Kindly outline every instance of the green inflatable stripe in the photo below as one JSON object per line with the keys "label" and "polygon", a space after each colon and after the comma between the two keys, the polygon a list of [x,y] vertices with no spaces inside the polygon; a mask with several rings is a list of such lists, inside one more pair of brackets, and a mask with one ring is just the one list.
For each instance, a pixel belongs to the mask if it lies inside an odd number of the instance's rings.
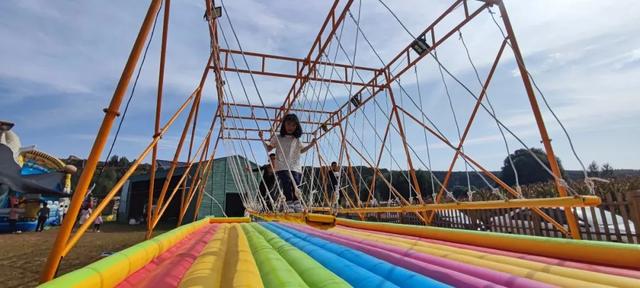
{"label": "green inflatable stripe", "polygon": [[339,277],[316,261],[311,257],[279,237],[275,234],[256,223],[252,223],[251,227],[255,229],[289,264],[306,283],[311,287],[352,287],[346,281]]}
{"label": "green inflatable stripe", "polygon": [[92,269],[88,268],[82,268],[71,272],[73,273],[68,273],[55,279],[55,280],[44,283],[38,286],[40,288],[46,288],[69,287],[99,287],[101,284],[101,277],[99,273]]}
{"label": "green inflatable stripe", "polygon": [[295,287],[309,287],[305,282],[296,272],[273,248],[264,238],[249,225],[241,225],[247,238],[252,253],[260,272],[261,277],[266,288]]}

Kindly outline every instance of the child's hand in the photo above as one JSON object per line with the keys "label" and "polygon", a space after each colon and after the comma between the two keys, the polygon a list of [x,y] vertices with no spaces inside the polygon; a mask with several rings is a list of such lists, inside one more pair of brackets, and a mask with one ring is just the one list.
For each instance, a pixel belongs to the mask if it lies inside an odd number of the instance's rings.
{"label": "child's hand", "polygon": [[263,131],[258,131],[258,134],[259,138],[263,139]]}

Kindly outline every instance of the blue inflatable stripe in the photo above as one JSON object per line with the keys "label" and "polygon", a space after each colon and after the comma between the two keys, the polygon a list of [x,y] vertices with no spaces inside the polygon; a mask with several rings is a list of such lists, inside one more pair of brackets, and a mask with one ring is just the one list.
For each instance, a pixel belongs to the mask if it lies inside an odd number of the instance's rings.
{"label": "blue inflatable stripe", "polygon": [[334,243],[322,239],[291,228],[280,225],[272,224],[267,224],[271,226],[289,233],[298,238],[311,244],[324,249],[341,257],[346,260],[351,262],[401,287],[450,287],[448,285],[432,279],[423,275],[389,263],[357,250]]}
{"label": "blue inflatable stripe", "polygon": [[298,238],[284,230],[266,223],[260,223],[268,229],[292,245],[301,250],[354,287],[358,288],[379,287],[399,287],[377,275],[334,254],[308,242]]}

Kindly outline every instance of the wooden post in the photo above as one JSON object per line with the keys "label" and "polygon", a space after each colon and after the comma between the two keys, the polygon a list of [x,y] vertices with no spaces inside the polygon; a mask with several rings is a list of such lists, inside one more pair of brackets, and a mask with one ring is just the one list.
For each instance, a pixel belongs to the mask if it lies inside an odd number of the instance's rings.
{"label": "wooden post", "polygon": [[626,196],[630,204],[629,208],[630,212],[630,217],[633,222],[635,226],[636,235],[631,235],[636,237],[636,243],[640,243],[640,190],[636,190],[634,191],[630,191],[626,192]]}

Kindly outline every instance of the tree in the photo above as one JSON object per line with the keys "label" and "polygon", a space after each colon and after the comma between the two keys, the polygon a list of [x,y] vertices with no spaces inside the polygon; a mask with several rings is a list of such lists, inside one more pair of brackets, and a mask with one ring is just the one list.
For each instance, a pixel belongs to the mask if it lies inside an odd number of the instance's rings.
{"label": "tree", "polygon": [[118,161],[118,166],[121,168],[127,169],[130,165],[131,163],[127,158],[123,156],[124,157],[120,157]]}
{"label": "tree", "polygon": [[418,170],[417,169],[416,174],[422,195],[426,198],[430,197],[433,192],[434,194],[434,191],[432,191],[431,178],[431,174],[427,171],[422,170]]}
{"label": "tree", "polygon": [[596,161],[592,161],[589,165],[587,169],[588,170],[587,172],[589,177],[598,177],[600,173],[600,168]]}
{"label": "tree", "polygon": [[[518,179],[520,184],[523,185],[542,182],[546,182],[553,179],[552,175],[545,169],[538,162],[531,154],[533,154],[551,171],[547,155],[543,150],[536,148],[531,148],[531,150],[521,149],[517,150],[512,154],[510,156],[518,174]],[[511,162],[507,156],[503,162],[503,167],[501,168],[500,179],[509,185],[516,185],[515,176]],[[556,158],[563,177],[565,173],[564,170],[558,157]]]}
{"label": "tree", "polygon": [[613,178],[614,176],[614,170],[612,166],[608,163],[604,163],[601,168],[600,172],[600,176],[604,178]]}
{"label": "tree", "polygon": [[117,165],[119,161],[119,157],[116,155],[112,155],[114,156],[111,156],[107,162],[107,165],[111,166],[115,166]]}

